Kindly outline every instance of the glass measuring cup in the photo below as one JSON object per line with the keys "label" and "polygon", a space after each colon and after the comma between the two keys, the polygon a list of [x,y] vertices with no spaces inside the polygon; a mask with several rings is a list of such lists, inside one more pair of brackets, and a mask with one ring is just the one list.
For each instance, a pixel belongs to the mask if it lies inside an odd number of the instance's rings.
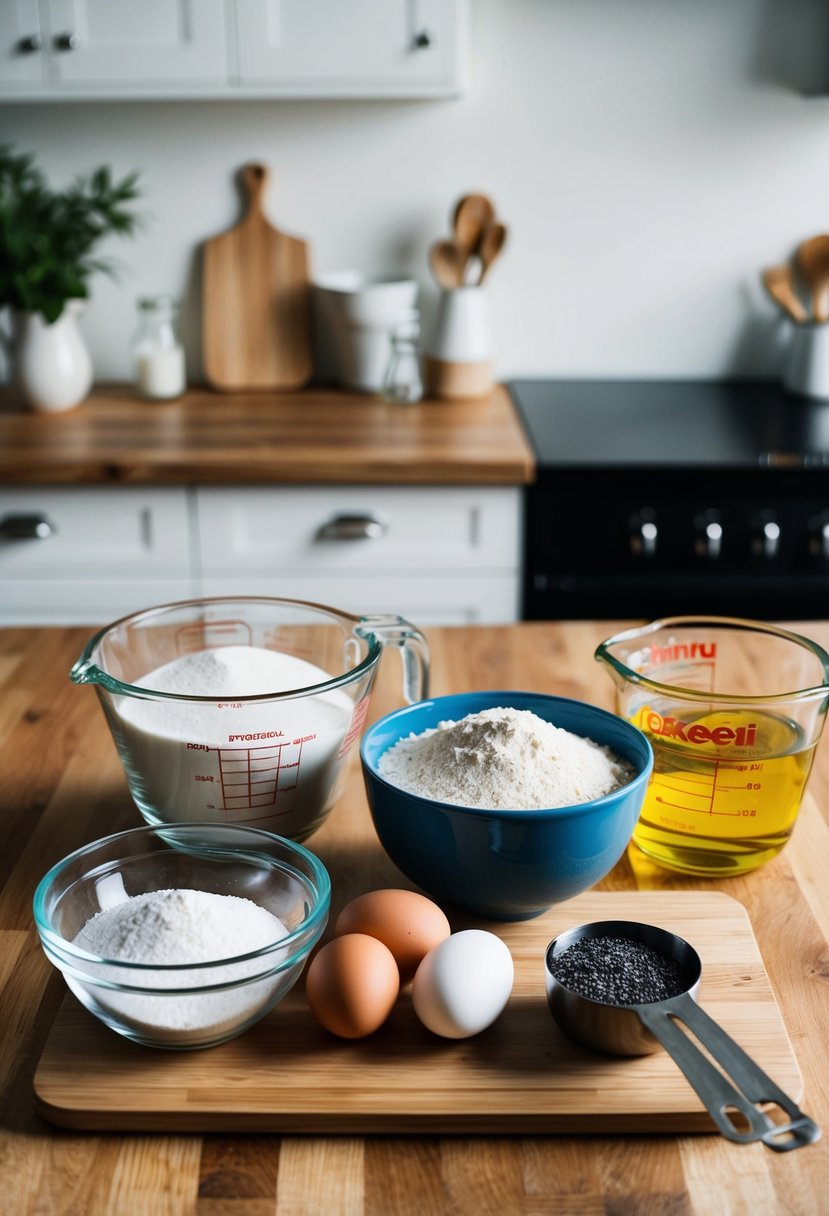
{"label": "glass measuring cup", "polygon": [[365,722],[378,664],[385,646],[399,647],[403,661],[403,695],[409,703],[428,696],[429,654],[425,638],[413,625],[395,615],[358,616],[322,605],[269,597],[220,597],[158,606],[121,619],[93,635],[69,674],[74,684],[94,684],[125,770],[130,791],[145,820],[151,825],[210,821],[249,825],[297,840],[306,838],[322,824],[339,794],[346,759]]}
{"label": "glass measuring cup", "polygon": [[654,767],[633,839],[645,855],[669,869],[705,876],[728,876],[754,870],[781,852],[792,832],[829,706],[829,655],[810,639],[769,624],[721,617],[672,617],[614,635],[599,646],[594,656],[607,667],[615,683],[617,712],[635,723],[648,737],[654,750]]}

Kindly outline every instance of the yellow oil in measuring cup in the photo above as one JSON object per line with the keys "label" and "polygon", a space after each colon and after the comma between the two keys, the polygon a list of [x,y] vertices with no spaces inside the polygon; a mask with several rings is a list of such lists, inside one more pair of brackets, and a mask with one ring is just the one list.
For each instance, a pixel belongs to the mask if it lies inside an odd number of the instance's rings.
{"label": "yellow oil in measuring cup", "polygon": [[654,768],[633,840],[653,860],[683,871],[707,875],[743,873],[756,868],[780,853],[792,832],[817,746],[806,744],[802,731],[794,722],[766,713],[741,711],[704,714],[681,726],[645,705],[630,719],[648,736],[654,751]]}
{"label": "yellow oil in measuring cup", "polygon": [[779,854],[794,828],[829,704],[829,655],[813,641],[772,625],[729,618],[674,617],[616,635],[600,645],[595,657],[607,665],[616,685],[618,713],[634,722],[648,737],[654,750],[654,768],[632,841],[648,858],[670,869],[703,876],[728,876],[752,871]]}

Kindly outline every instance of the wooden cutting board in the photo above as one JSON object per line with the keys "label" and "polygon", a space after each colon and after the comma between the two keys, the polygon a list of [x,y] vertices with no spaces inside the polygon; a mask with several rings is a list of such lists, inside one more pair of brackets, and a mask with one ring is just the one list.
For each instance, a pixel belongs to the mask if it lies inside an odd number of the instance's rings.
{"label": "wooden cutting board", "polygon": [[264,202],[269,172],[263,164],[247,164],[240,175],[248,195],[248,210],[238,226],[205,242],[203,252],[203,353],[205,377],[212,388],[224,391],[265,390],[294,390],[306,384],[312,372],[309,250],[306,242],[275,229],[265,217]]}
{"label": "wooden cutting board", "polygon": [[[546,1009],[543,960],[547,943],[562,930],[593,920],[620,918],[655,923],[688,939],[703,959],[700,1003],[796,1102],[801,1099],[802,1079],[744,907],[725,894],[690,892],[626,892],[584,894],[527,923],[492,926],[510,945],[516,964],[516,986],[505,1011],[495,1024],[475,1038],[459,1041],[438,1040],[419,1023],[405,992],[388,1022],[372,1037],[354,1042],[337,1040],[311,1020],[301,982],[279,1007],[244,1035],[217,1048],[191,1052],[169,1052],[136,1046],[105,1028],[68,995],[61,1006],[36,1071],[34,1086],[39,1113],[54,1123],[78,1129],[157,1131],[259,1131],[318,1133],[465,1133],[702,1132],[715,1130],[697,1096],[666,1053],[627,1059],[595,1055],[571,1045],[559,1032]],[[454,930],[469,926],[452,920]]]}

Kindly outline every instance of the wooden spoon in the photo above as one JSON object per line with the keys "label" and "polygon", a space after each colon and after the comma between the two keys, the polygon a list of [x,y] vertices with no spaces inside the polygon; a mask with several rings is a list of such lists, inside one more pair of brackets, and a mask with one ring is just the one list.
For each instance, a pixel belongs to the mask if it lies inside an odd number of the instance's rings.
{"label": "wooden spoon", "polygon": [[507,229],[503,223],[497,222],[489,225],[482,236],[479,249],[479,254],[481,261],[481,271],[479,279],[479,284],[483,283],[494,261],[500,254],[505,244],[507,236]]}
{"label": "wooden spoon", "polygon": [[829,322],[829,235],[818,235],[802,242],[798,247],[796,253],[797,265],[811,294],[813,320],[820,323]]}
{"label": "wooden spoon", "polygon": [[445,290],[451,290],[462,285],[464,273],[468,257],[466,249],[453,240],[449,239],[436,240],[430,248],[429,255],[430,266],[439,286]]}
{"label": "wooden spoon", "polygon": [[470,194],[461,198],[454,209],[452,223],[455,241],[467,251],[467,260],[479,254],[480,244],[483,234],[494,219],[495,214],[493,203],[483,194]]}
{"label": "wooden spoon", "polygon": [[808,315],[795,291],[791,266],[787,263],[764,270],[761,275],[762,281],[768,293],[773,300],[782,307],[789,317],[796,322],[801,324],[808,321]]}

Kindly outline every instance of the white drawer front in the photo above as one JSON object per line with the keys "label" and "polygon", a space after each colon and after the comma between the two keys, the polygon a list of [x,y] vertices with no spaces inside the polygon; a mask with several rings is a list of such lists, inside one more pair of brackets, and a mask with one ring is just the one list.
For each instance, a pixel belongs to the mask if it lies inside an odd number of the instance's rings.
{"label": "white drawer front", "polygon": [[[102,579],[176,579],[188,586],[192,575],[186,490],[175,488],[92,487],[88,488],[62,487],[0,490],[0,583],[7,580]],[[40,520],[41,539],[24,535]]]}
{"label": "white drawer front", "polygon": [[190,580],[165,580],[143,579],[135,581],[48,579],[20,579],[0,584],[0,625],[83,625],[99,627],[140,610],[162,604],[191,598],[195,592]]}
{"label": "white drawer front", "polygon": [[288,571],[278,579],[239,575],[234,577],[211,577],[204,580],[203,593],[210,596],[241,594],[285,597],[326,604],[339,609],[359,614],[394,613],[402,616],[416,626],[476,624],[501,624],[517,620],[520,609],[518,578],[508,574],[486,576],[434,574],[427,577],[339,576],[318,576]]}
{"label": "white drawer front", "polygon": [[423,574],[439,570],[470,572],[518,570],[520,559],[520,490],[513,487],[432,488],[336,487],[199,489],[196,500],[203,576],[242,572],[275,579],[284,571],[324,572],[329,575],[365,572]]}

